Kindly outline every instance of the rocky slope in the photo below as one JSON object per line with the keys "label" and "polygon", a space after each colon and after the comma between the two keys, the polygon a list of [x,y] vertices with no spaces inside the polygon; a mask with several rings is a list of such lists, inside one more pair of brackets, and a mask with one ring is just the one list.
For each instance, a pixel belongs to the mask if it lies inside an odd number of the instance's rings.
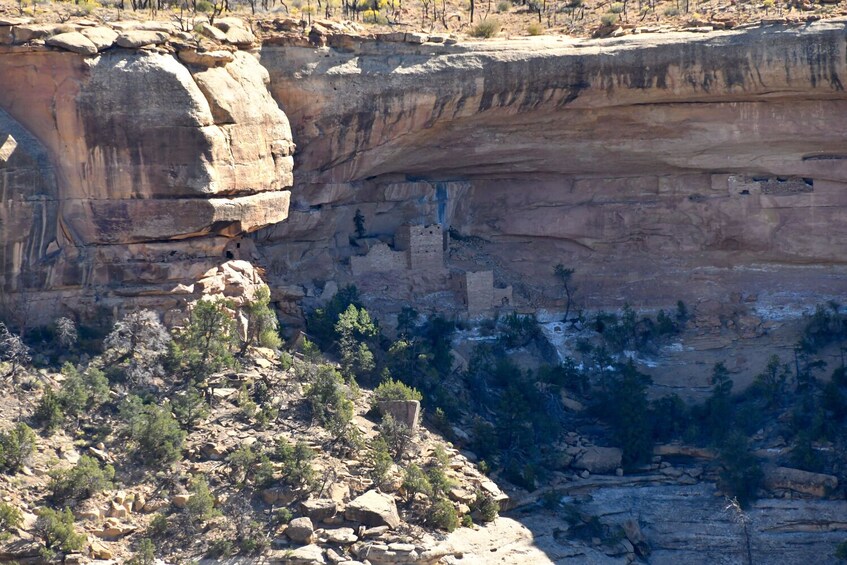
{"label": "rocky slope", "polygon": [[766,318],[844,292],[843,242],[845,170],[843,128],[845,57],[844,22],[835,20],[796,27],[778,25],[708,34],[676,33],[597,41],[539,38],[518,41],[420,45],[359,40],[342,34],[329,35],[326,48],[265,44],[258,55],[271,76],[271,91],[291,120],[298,147],[295,196],[290,219],[261,233],[266,256],[278,279],[305,285],[308,294],[313,280],[352,281],[345,259],[357,250],[348,247],[355,209],[361,209],[368,233],[388,241],[402,223],[438,223],[466,241],[454,241],[448,265],[473,270],[494,268],[496,283],[513,284],[518,307],[556,306],[552,266],[559,262],[575,268],[584,308],[618,308],[625,300],[638,307],[669,306],[682,298],[692,305],[705,298],[725,303],[733,292],[745,294]]}

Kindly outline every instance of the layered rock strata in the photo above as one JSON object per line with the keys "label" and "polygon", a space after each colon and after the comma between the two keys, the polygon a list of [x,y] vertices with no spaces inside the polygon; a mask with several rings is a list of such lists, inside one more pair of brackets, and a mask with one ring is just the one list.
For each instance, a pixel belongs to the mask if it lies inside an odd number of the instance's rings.
{"label": "layered rock strata", "polygon": [[[54,50],[31,43],[0,52],[0,148],[0,211],[0,261],[2,265],[0,288],[17,309],[26,300],[36,306],[31,313],[54,316],[62,305],[86,315],[123,304],[127,297],[166,308],[194,282],[227,260],[255,256],[253,244],[234,239],[287,217],[294,147],[288,120],[267,91],[268,75],[251,54],[234,49],[200,50],[163,31],[137,30],[95,34],[87,27],[80,32],[66,32],[46,38]],[[79,54],[69,42],[101,38],[102,52]],[[12,38],[23,38],[46,27],[20,25],[12,28]],[[145,44],[140,48],[120,48],[131,40]]]}
{"label": "layered rock strata", "polygon": [[[692,305],[703,299],[727,303],[733,293],[753,297],[747,306],[763,318],[786,315],[847,291],[843,249],[847,236],[847,141],[845,137],[845,25],[837,20],[797,27],[773,26],[704,35],[676,33],[601,41],[537,39],[474,43],[410,45],[331,35],[323,48],[264,43],[260,61],[270,71],[272,92],[291,119],[298,144],[297,189],[290,220],[263,234],[280,245],[266,247],[274,272],[309,289],[311,279],[355,280],[345,263],[357,208],[363,214],[368,233],[389,243],[401,224],[438,222],[454,235],[448,265],[472,271],[494,269],[495,284],[514,284],[515,304],[528,308],[561,306],[552,268],[559,262],[574,268],[583,308],[618,308],[626,301],[637,307],[666,307],[681,299]],[[373,293],[394,290],[388,281]]]}

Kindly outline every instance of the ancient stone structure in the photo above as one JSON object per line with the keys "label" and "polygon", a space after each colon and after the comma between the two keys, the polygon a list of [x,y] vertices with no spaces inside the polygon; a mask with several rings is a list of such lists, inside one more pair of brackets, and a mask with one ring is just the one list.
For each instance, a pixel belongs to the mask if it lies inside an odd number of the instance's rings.
{"label": "ancient stone structure", "polygon": [[502,288],[495,288],[493,271],[467,271],[455,276],[457,277],[460,295],[469,315],[474,316],[489,314],[493,308],[510,306],[512,299],[512,287]]}
{"label": "ancient stone structure", "polygon": [[442,227],[436,224],[422,226],[412,225],[403,225],[395,235],[395,248],[402,251],[406,251],[409,263],[409,268],[416,271],[427,270],[440,270],[444,268],[444,237]]}
{"label": "ancient stone structure", "polygon": [[756,308],[776,316],[841,295],[847,288],[843,251],[847,238],[847,186],[844,79],[847,69],[844,22],[830,20],[797,27],[777,25],[707,34],[669,33],[604,41],[531,39],[449,45],[396,43],[326,38],[325,52],[303,46],[265,43],[258,55],[271,76],[271,91],[292,120],[298,148],[296,195],[321,206],[295,208],[288,221],[261,235],[266,256],[287,285],[335,277],[337,260],[326,248],[359,207],[385,234],[421,218],[432,218],[464,239],[451,239],[451,253],[467,256],[466,268],[479,271],[497,266],[498,280],[514,286],[517,307],[550,306],[557,298],[552,270],[558,262],[574,268],[583,308],[619,308],[624,300],[639,308],[669,308],[680,299],[691,305],[702,299],[724,302],[734,292],[757,292]]}

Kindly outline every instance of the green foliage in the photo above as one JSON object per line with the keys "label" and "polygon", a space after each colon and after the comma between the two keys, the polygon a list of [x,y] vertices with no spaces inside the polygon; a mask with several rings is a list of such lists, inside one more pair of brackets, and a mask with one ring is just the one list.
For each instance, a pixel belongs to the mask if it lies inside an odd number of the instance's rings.
{"label": "green foliage", "polygon": [[7,473],[17,473],[28,463],[34,452],[37,440],[36,433],[23,422],[17,424],[11,429],[5,432],[0,432],[0,470]]}
{"label": "green foliage", "polygon": [[323,308],[318,308],[307,316],[306,322],[309,335],[318,345],[322,349],[327,349],[338,340],[335,328],[340,315],[352,305],[358,308],[362,307],[360,302],[357,287],[350,285],[339,290]]}
{"label": "green foliage", "polygon": [[410,464],[404,471],[404,475],[401,488],[407,501],[414,499],[416,494],[421,493],[431,497],[433,493],[433,488],[426,473],[416,464]]}
{"label": "green foliage", "polygon": [[392,458],[396,461],[400,460],[407,450],[412,439],[412,432],[407,425],[398,421],[390,414],[385,414],[383,417],[379,427],[380,438],[384,441],[390,453]]}
{"label": "green foliage", "polygon": [[416,389],[407,385],[400,381],[389,378],[381,383],[374,389],[373,404],[384,401],[401,400],[414,400],[421,401],[423,397],[421,393]]}
{"label": "green foliage", "polygon": [[341,313],[335,326],[335,332],[338,337],[338,342],[341,359],[342,374],[349,379],[356,378],[360,379],[369,377],[375,369],[375,358],[372,348],[376,339],[379,335],[379,331],[366,309],[357,307],[351,304],[345,311]]}
{"label": "green foliage", "polygon": [[34,414],[34,420],[48,433],[52,433],[61,426],[65,419],[65,415],[62,407],[62,403],[59,395],[51,388],[47,388],[42,395],[36,408]]}
{"label": "green foliage", "polygon": [[624,12],[625,7],[624,3],[620,2],[614,2],[610,5],[609,12],[615,14],[620,14]]}
{"label": "green foliage", "polygon": [[734,432],[727,437],[721,450],[719,460],[722,467],[718,483],[720,488],[730,496],[737,499],[742,508],[747,506],[755,498],[763,477],[763,473],[758,460],[749,450],[747,438],[740,433]]}
{"label": "green foliage", "polygon": [[20,510],[10,504],[4,502],[0,502],[0,541],[8,537],[12,530],[21,526],[23,522],[23,518]]}
{"label": "green foliage", "polygon": [[659,442],[665,442],[682,437],[685,432],[690,428],[691,422],[690,412],[682,399],[676,393],[653,400],[650,411],[652,424],[652,434],[654,439]]}
{"label": "green foliage", "polygon": [[201,380],[216,371],[236,365],[232,351],[237,338],[236,326],[231,311],[234,306],[229,300],[198,300],[190,311],[188,325],[182,332],[178,333],[171,347],[171,358],[175,368],[181,371],[187,376],[196,380]]}
{"label": "green foliage", "polygon": [[167,409],[154,404],[145,404],[138,396],[131,396],[123,402],[120,411],[121,417],[125,424],[124,432],[130,440],[129,448],[134,457],[143,463],[149,465],[163,465],[177,460],[180,456],[185,433]]}
{"label": "green foliage", "polygon": [[65,415],[71,417],[77,417],[82,414],[89,413],[97,408],[108,400],[110,390],[108,380],[103,372],[92,366],[81,372],[68,362],[62,368],[62,372],[65,378],[58,399]]}
{"label": "green foliage", "polygon": [[806,345],[809,353],[814,353],[833,343],[843,343],[847,336],[847,316],[840,313],[840,307],[837,303],[831,302],[825,306],[821,305],[817,306],[815,312],[809,317],[804,332],[802,340]]}
{"label": "green foliage", "polygon": [[274,517],[274,522],[281,525],[288,524],[292,520],[294,516],[291,510],[287,508],[283,507],[276,510]]}
{"label": "green foliage", "polygon": [[209,415],[209,407],[202,393],[194,386],[189,386],[184,393],[175,395],[172,400],[172,407],[173,413],[177,421],[186,429],[192,429]]}
{"label": "green foliage", "polygon": [[754,385],[766,400],[769,406],[777,406],[783,396],[786,392],[786,384],[790,375],[790,367],[786,364],[781,364],[778,355],[772,355],[769,359],[766,367],[763,372],[756,376]]}
{"label": "green foliage", "polygon": [[[538,36],[543,33],[543,29],[541,25],[536,22],[532,22],[527,28],[528,35],[533,36]],[[468,518],[470,516],[465,516]]]}
{"label": "green foliage", "polygon": [[504,330],[499,339],[501,345],[507,349],[511,349],[524,347],[537,340],[543,339],[543,335],[537,321],[534,316],[528,315],[524,316],[514,313],[507,316],[503,319]]}
{"label": "green foliage", "polygon": [[623,450],[623,463],[625,467],[630,468],[646,461],[652,454],[653,442],[651,421],[648,402],[646,394],[647,388],[652,382],[649,376],[639,372],[631,360],[624,365],[618,366],[615,372],[607,377],[608,381],[605,385],[605,389],[600,393],[596,410],[610,425],[615,443]]}
{"label": "green foliage", "polygon": [[459,520],[457,511],[453,504],[445,497],[437,497],[427,512],[426,522],[429,526],[452,532],[459,526]]}
{"label": "green foliage", "polygon": [[218,514],[214,507],[215,500],[205,479],[201,477],[196,479],[192,482],[190,490],[191,495],[185,507],[186,516],[190,524],[195,525],[201,524],[206,522],[213,518]]}
{"label": "green foliage", "polygon": [[73,513],[66,507],[62,512],[47,507],[38,510],[37,515],[38,517],[33,532],[36,537],[40,539],[49,553],[59,552],[69,553],[81,550],[86,542],[86,536],[75,532]]}
{"label": "green foliage", "polygon": [[242,484],[246,483],[258,485],[264,485],[270,483],[273,478],[273,468],[269,456],[263,450],[259,444],[255,444],[242,446],[230,454],[226,459],[230,467],[230,476],[235,483]]}
{"label": "green foliage", "polygon": [[469,33],[472,37],[479,38],[490,38],[497,34],[500,29],[500,23],[494,18],[489,18],[482,21],[472,28]]}
{"label": "green foliage", "polygon": [[245,353],[249,346],[260,346],[278,350],[282,345],[278,332],[278,324],[276,316],[270,306],[270,289],[266,286],[262,286],[257,291],[253,300],[246,303],[241,310],[247,322],[247,329],[245,337],[242,341],[241,353]]}
{"label": "green foliage", "polygon": [[475,498],[471,506],[471,510],[478,513],[480,518],[483,523],[487,523],[493,521],[497,516],[500,510],[499,503],[489,494],[479,490],[475,494]]}
{"label": "green foliage", "polygon": [[720,445],[732,429],[733,417],[733,402],[731,396],[733,384],[726,367],[723,362],[714,364],[711,382],[713,386],[712,394],[705,404],[705,423],[707,432],[714,444]]}
{"label": "green foliage", "polygon": [[371,457],[371,468],[369,475],[375,486],[380,486],[384,484],[387,479],[388,475],[393,463],[391,454],[387,443],[382,437],[378,437],[372,442]]}
{"label": "green foliage", "polygon": [[497,5],[497,9],[498,13],[503,13],[507,12],[512,8],[512,4],[509,1],[505,0],[501,0]]}
{"label": "green foliage", "polygon": [[601,16],[601,24],[605,26],[610,26],[617,22],[618,18],[618,15],[614,13],[606,13]]}
{"label": "green foliage", "polygon": [[353,416],[353,403],[349,396],[349,391],[339,373],[332,366],[322,365],[318,370],[314,380],[306,391],[306,398],[311,410],[312,416],[336,439],[347,437]]}
{"label": "green foliage", "polygon": [[135,554],[132,559],[128,561],[128,565],[154,565],[156,559],[155,554],[156,546],[150,538],[143,538],[137,543]]}
{"label": "green foliage", "polygon": [[168,518],[165,514],[157,513],[151,520],[148,526],[147,533],[153,537],[163,537],[168,531],[170,526]]}
{"label": "green foliage", "polygon": [[315,455],[313,450],[302,440],[293,445],[284,438],[279,438],[271,457],[281,464],[281,482],[293,488],[304,487],[310,488],[315,480],[315,472],[312,466],[311,462]]}
{"label": "green foliage", "polygon": [[842,561],[847,561],[847,539],[839,544],[836,548],[834,555],[838,559]]}
{"label": "green foliage", "polygon": [[811,435],[807,430],[798,434],[790,454],[791,466],[807,471],[820,473],[824,471],[824,463],[823,459],[814,448]]}
{"label": "green foliage", "polygon": [[52,501],[56,504],[63,505],[86,499],[104,490],[111,488],[115,473],[114,469],[110,464],[102,468],[96,459],[83,455],[73,468],[50,472],[51,480],[49,487]]}

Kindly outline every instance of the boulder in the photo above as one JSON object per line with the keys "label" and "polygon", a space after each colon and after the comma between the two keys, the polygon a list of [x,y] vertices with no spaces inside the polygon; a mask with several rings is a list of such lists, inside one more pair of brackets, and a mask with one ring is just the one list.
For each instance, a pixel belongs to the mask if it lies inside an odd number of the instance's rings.
{"label": "boulder", "polygon": [[819,473],[815,473],[787,467],[765,467],[764,472],[764,484],[766,488],[773,490],[785,489],[818,497],[826,496],[838,487],[838,480],[835,476]]}
{"label": "boulder", "polygon": [[382,414],[391,414],[396,421],[405,425],[411,430],[416,430],[419,424],[420,406],[420,402],[416,400],[392,400],[388,401],[382,401],[378,403],[378,408]]}
{"label": "boulder", "polygon": [[255,35],[250,30],[236,27],[232,27],[225,33],[225,41],[230,44],[241,47],[245,47],[253,44],[256,40]]}
{"label": "boulder", "polygon": [[188,502],[190,499],[191,495],[187,493],[175,494],[171,499],[171,503],[176,507],[182,509],[186,507]]}
{"label": "boulder", "polygon": [[291,551],[287,551],[281,561],[287,565],[324,565],[326,561],[323,555],[322,549],[316,545],[307,545]]}
{"label": "boulder", "polygon": [[595,446],[587,448],[572,464],[572,467],[589,471],[591,473],[614,473],[617,468],[621,466],[622,460],[622,450],[618,448],[600,447]]}
{"label": "boulder", "polygon": [[145,46],[154,45],[158,45],[166,42],[169,36],[164,32],[140,30],[130,30],[118,35],[116,41],[117,45],[124,48],[137,49]]}
{"label": "boulder", "polygon": [[97,26],[99,27],[84,28],[80,33],[90,40],[94,44],[98,51],[102,51],[111,47],[115,44],[118,36],[118,33],[107,27]]}
{"label": "boulder", "polygon": [[194,49],[183,49],[178,52],[178,56],[180,60],[187,64],[210,68],[213,67],[226,65],[234,60],[232,53],[223,50],[207,51],[200,52]]}
{"label": "boulder", "polygon": [[48,46],[56,47],[83,55],[93,55],[98,52],[98,48],[91,40],[81,33],[75,32],[62,33],[49,38],[45,42]]}
{"label": "boulder", "polygon": [[287,537],[296,543],[305,544],[309,544],[312,542],[314,531],[314,527],[311,519],[307,517],[299,517],[290,521],[285,531]]}
{"label": "boulder", "polygon": [[370,490],[349,503],[345,511],[345,518],[350,521],[357,522],[371,527],[386,525],[393,529],[398,527],[401,522],[393,496],[381,493],[375,490]]}
{"label": "boulder", "polygon": [[319,522],[332,517],[337,513],[337,504],[334,500],[328,499],[309,499],[301,503],[301,512],[315,522]]}
{"label": "boulder", "polygon": [[352,528],[342,527],[323,531],[321,537],[325,537],[328,542],[340,545],[349,545],[359,541]]}
{"label": "boulder", "polygon": [[200,34],[204,36],[219,42],[224,42],[226,39],[226,32],[214,26],[210,25],[206,23],[201,23],[196,29]]}

